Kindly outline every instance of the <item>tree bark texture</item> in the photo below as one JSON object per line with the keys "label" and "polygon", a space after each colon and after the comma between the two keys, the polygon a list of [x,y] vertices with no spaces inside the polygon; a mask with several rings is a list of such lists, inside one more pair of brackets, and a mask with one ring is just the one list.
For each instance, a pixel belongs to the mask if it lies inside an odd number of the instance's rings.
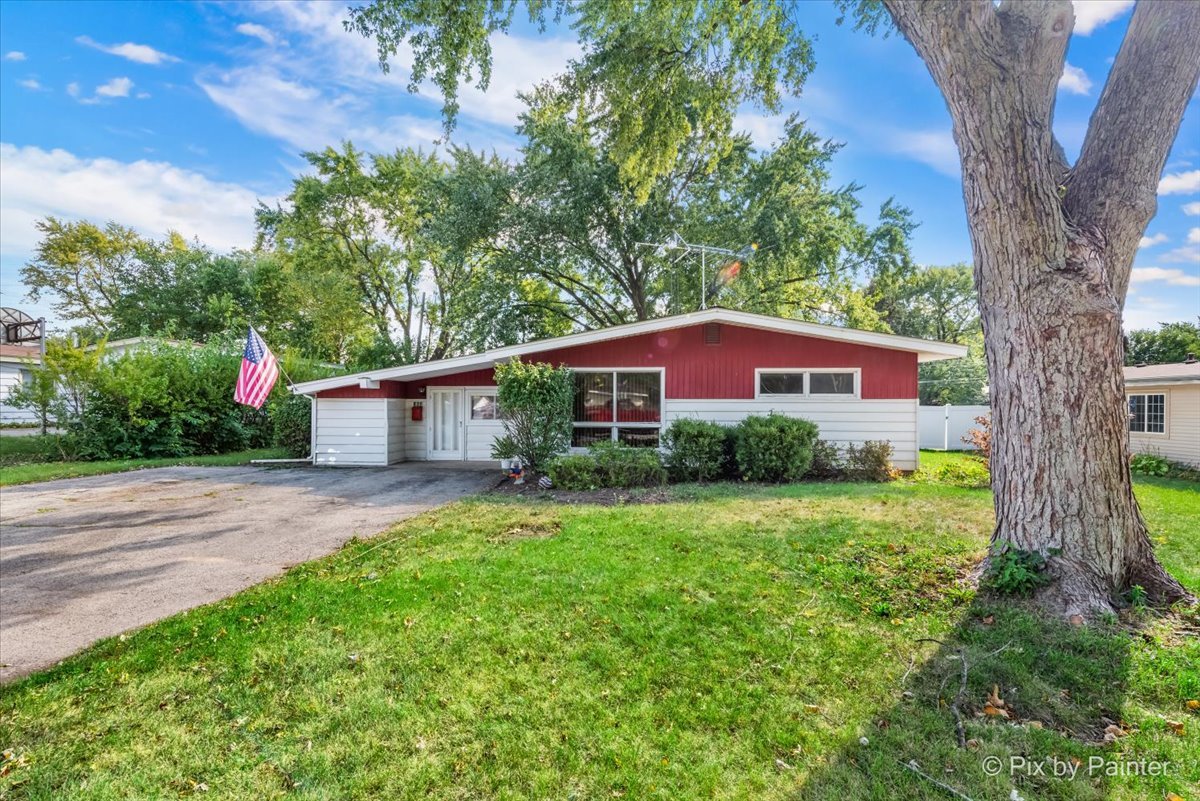
{"label": "tree bark texture", "polygon": [[1123,372],[1122,310],[1137,242],[1156,209],[1157,183],[1200,71],[1200,3],[1143,0],[1135,8],[1129,29],[1090,124],[1079,162],[1068,166],[1052,131],[1055,94],[1074,20],[1068,0],[1004,2],[998,8],[989,0],[884,0],[895,22],[926,64],[946,99],[959,152],[991,387],[992,469],[996,516],[993,553],[1009,546],[1049,554],[1052,581],[1039,598],[1045,606],[1067,616],[1090,617],[1119,605],[1121,593],[1137,583],[1162,603],[1190,596],[1157,562],[1132,489]]}

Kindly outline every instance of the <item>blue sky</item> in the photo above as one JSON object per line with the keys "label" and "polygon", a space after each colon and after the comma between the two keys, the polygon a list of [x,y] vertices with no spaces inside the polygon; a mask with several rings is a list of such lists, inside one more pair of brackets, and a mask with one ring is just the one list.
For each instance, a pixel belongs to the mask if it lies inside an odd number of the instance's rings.
{"label": "blue sky", "polygon": [[[348,139],[369,151],[421,145],[431,150],[441,134],[440,99],[432,89],[409,95],[403,60],[389,76],[378,71],[371,43],[342,30],[340,3],[9,2],[0,3],[0,302],[43,314],[48,310],[26,301],[17,273],[38,240],[32,223],[46,215],[120,222],[157,237],[172,229],[222,250],[253,243],[253,207],[282,197],[303,165],[298,153]],[[817,67],[802,96],[787,101],[819,134],[846,143],[834,162],[835,181],[860,183],[868,217],[889,195],[911,208],[920,223],[912,247],[923,265],[971,260],[948,113],[924,67],[900,37],[872,37],[835,25],[836,9],[820,1],[802,6],[806,29],[815,39]],[[1160,185],[1159,210],[1147,231],[1135,267],[1126,313],[1127,329],[1200,315],[1200,101],[1193,97]],[[465,90],[455,142],[513,155],[519,143],[512,129],[521,107],[515,93],[559,71],[579,50],[568,30],[519,26],[510,37],[496,37],[493,82],[487,93]],[[1056,129],[1071,159],[1078,154],[1091,112],[1129,20],[1131,1],[1076,2],[1078,20],[1059,94]],[[765,146],[781,131],[784,118],[748,108],[739,115],[739,124]]]}

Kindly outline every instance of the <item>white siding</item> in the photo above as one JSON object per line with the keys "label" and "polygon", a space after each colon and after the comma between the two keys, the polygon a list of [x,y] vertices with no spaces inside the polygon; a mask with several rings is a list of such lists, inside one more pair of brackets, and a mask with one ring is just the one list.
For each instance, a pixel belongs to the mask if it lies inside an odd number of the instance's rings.
{"label": "white siding", "polygon": [[389,399],[385,400],[387,420],[387,460],[389,464],[400,462],[405,460],[406,401],[399,399]]}
{"label": "white siding", "polygon": [[1167,459],[1200,467],[1200,384],[1172,385],[1157,386],[1145,385],[1127,386],[1127,394],[1166,394],[1166,413],[1165,430],[1163,434],[1130,432],[1130,446],[1132,454],[1149,453],[1161,456]]}
{"label": "white siding", "polygon": [[427,460],[426,433],[427,420],[413,421],[411,415],[411,411],[414,404],[424,402],[419,400],[403,400],[406,423],[404,431],[404,451],[406,460]]}
{"label": "white siding", "polygon": [[841,445],[852,444],[859,445],[868,440],[888,440],[893,446],[893,464],[899,469],[912,470],[918,467],[917,421],[917,400],[862,400],[848,399],[836,401],[805,399],[786,400],[764,398],[725,400],[667,399],[663,424],[668,425],[677,418],[690,417],[731,425],[752,414],[764,415],[773,411],[810,420],[819,426],[821,438]]}
{"label": "white siding", "polygon": [[23,375],[27,368],[18,364],[6,363],[0,363],[0,422],[7,423],[32,423],[37,422],[37,416],[32,410],[15,408],[7,404],[8,395],[18,386],[24,382]]}
{"label": "white siding", "polygon": [[385,399],[318,398],[315,417],[316,435],[315,463],[331,465],[384,465],[388,463],[387,442],[387,408]]}

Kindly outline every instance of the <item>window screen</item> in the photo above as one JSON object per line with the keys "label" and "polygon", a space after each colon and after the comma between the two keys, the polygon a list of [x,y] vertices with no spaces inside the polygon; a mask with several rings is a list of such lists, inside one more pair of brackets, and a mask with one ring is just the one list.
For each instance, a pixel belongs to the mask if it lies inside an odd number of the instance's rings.
{"label": "window screen", "polygon": [[855,374],[851,372],[810,372],[809,377],[809,393],[814,395],[819,394],[842,395],[853,395],[855,391],[854,382]]}
{"label": "window screen", "polygon": [[601,373],[575,372],[574,421],[579,423],[588,422],[613,422],[613,374],[607,372]]}
{"label": "window screen", "polygon": [[759,395],[804,395],[804,373],[799,372],[795,373],[759,373]]}
{"label": "window screen", "polygon": [[628,423],[657,423],[660,419],[661,410],[660,373],[618,373],[616,374],[617,388],[617,422]]}

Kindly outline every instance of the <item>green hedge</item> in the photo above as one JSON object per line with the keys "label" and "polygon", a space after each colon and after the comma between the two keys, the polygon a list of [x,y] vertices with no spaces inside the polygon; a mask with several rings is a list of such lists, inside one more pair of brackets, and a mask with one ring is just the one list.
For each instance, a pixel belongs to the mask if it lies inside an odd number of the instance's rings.
{"label": "green hedge", "polygon": [[719,424],[695,419],[683,418],[674,422],[663,435],[663,443],[667,451],[665,460],[672,479],[678,481],[696,481],[701,482],[716,479],[726,475],[727,469],[732,461],[731,457],[732,429]]}
{"label": "green hedge", "polygon": [[772,413],[765,416],[749,416],[738,425],[736,435],[735,456],[738,469],[744,480],[778,483],[798,481],[808,472],[813,460],[813,445],[818,435],[818,427],[810,421],[777,413]]}
{"label": "green hedge", "polygon": [[627,488],[659,486],[667,482],[667,472],[656,449],[631,447],[618,442],[596,444],[590,447],[588,454],[574,454],[559,456],[550,462],[547,473],[555,487],[566,490],[589,490],[601,488]]}

